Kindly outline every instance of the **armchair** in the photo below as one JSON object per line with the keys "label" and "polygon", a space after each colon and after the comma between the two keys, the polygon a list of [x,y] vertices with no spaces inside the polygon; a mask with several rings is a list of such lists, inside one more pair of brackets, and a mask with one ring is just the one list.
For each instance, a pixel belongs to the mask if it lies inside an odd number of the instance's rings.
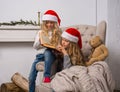
{"label": "armchair", "polygon": [[[105,43],[106,29],[106,22],[105,21],[101,21],[97,26],[89,25],[76,25],[65,27],[61,27],[62,32],[63,31],[70,27],[71,27],[75,28],[80,31],[82,39],[82,45],[83,43],[82,51],[84,55],[86,61],[87,59],[88,61],[88,56],[89,56],[91,52],[91,48],[93,48],[89,45],[89,41],[93,36],[97,35],[100,36],[103,42],[104,43]],[[43,85],[41,84],[37,86],[36,87],[36,92],[51,92],[51,90],[47,85]],[[39,62],[36,66],[37,70],[43,72],[44,68],[44,63],[43,62]],[[54,67],[54,69],[51,70],[55,70],[55,66],[55,62],[52,67],[53,69]],[[55,72],[55,71],[51,71],[53,75]]]}

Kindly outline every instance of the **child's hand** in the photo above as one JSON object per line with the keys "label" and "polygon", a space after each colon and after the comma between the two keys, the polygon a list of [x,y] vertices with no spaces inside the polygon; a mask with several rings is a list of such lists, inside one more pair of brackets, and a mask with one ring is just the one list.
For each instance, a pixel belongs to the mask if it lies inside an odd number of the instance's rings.
{"label": "child's hand", "polygon": [[57,48],[58,51],[62,52],[61,49],[61,45],[58,45]]}
{"label": "child's hand", "polygon": [[59,46],[58,44],[57,49],[65,55],[67,55],[67,50],[66,52],[65,48],[60,45]]}

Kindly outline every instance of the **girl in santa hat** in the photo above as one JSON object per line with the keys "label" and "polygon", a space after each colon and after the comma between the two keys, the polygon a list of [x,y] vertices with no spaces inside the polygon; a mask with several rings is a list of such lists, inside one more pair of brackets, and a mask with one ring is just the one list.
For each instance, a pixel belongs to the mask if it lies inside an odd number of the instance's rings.
{"label": "girl in santa hat", "polygon": [[82,42],[80,32],[74,28],[68,28],[67,30],[62,33],[61,38],[62,36],[61,45],[58,46],[58,50],[62,52],[63,54],[63,69],[71,67],[73,65],[84,65],[83,55],[81,50],[82,46]]}
{"label": "girl in santa hat", "polygon": [[51,73],[50,75],[52,63],[55,61],[56,57],[52,50],[53,49],[47,48],[45,48],[45,47],[41,45],[40,39],[40,35],[43,31],[47,36],[48,34],[48,36],[51,41],[51,42],[56,43],[60,42],[59,41],[59,38],[61,34],[59,33],[61,33],[59,28],[60,22],[61,22],[59,17],[56,12],[52,10],[49,10],[45,12],[42,18],[42,22],[43,22],[41,26],[41,29],[37,34],[35,38],[35,43],[34,41],[33,47],[38,51],[38,55],[37,53],[36,58],[33,63],[31,69],[29,77],[29,92],[35,92],[35,83],[38,71],[36,69],[36,64],[41,61],[44,61],[45,62],[45,66],[44,75],[43,82],[48,83],[51,81],[50,77]]}

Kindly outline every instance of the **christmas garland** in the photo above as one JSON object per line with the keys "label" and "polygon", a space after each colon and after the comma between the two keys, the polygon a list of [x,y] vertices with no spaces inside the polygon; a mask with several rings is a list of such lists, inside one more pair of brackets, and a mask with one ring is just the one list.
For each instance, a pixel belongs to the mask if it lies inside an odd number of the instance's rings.
{"label": "christmas garland", "polygon": [[9,26],[22,25],[32,25],[37,26],[39,25],[35,22],[37,21],[31,21],[33,20],[27,21],[28,20],[24,21],[22,19],[19,21],[11,21],[9,24],[8,22],[0,23],[0,26],[5,25]]}

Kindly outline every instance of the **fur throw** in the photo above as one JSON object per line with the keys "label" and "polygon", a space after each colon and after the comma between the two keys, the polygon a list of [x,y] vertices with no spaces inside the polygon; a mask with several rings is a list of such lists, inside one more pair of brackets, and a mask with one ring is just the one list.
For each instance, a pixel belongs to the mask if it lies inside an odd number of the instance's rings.
{"label": "fur throw", "polygon": [[111,72],[106,62],[96,62],[90,66],[87,67],[83,66],[72,66],[71,68],[67,69],[64,70],[56,74],[54,78],[53,78],[51,82],[51,86],[55,92],[113,92],[114,88],[115,88],[115,84],[113,79],[112,76]]}

